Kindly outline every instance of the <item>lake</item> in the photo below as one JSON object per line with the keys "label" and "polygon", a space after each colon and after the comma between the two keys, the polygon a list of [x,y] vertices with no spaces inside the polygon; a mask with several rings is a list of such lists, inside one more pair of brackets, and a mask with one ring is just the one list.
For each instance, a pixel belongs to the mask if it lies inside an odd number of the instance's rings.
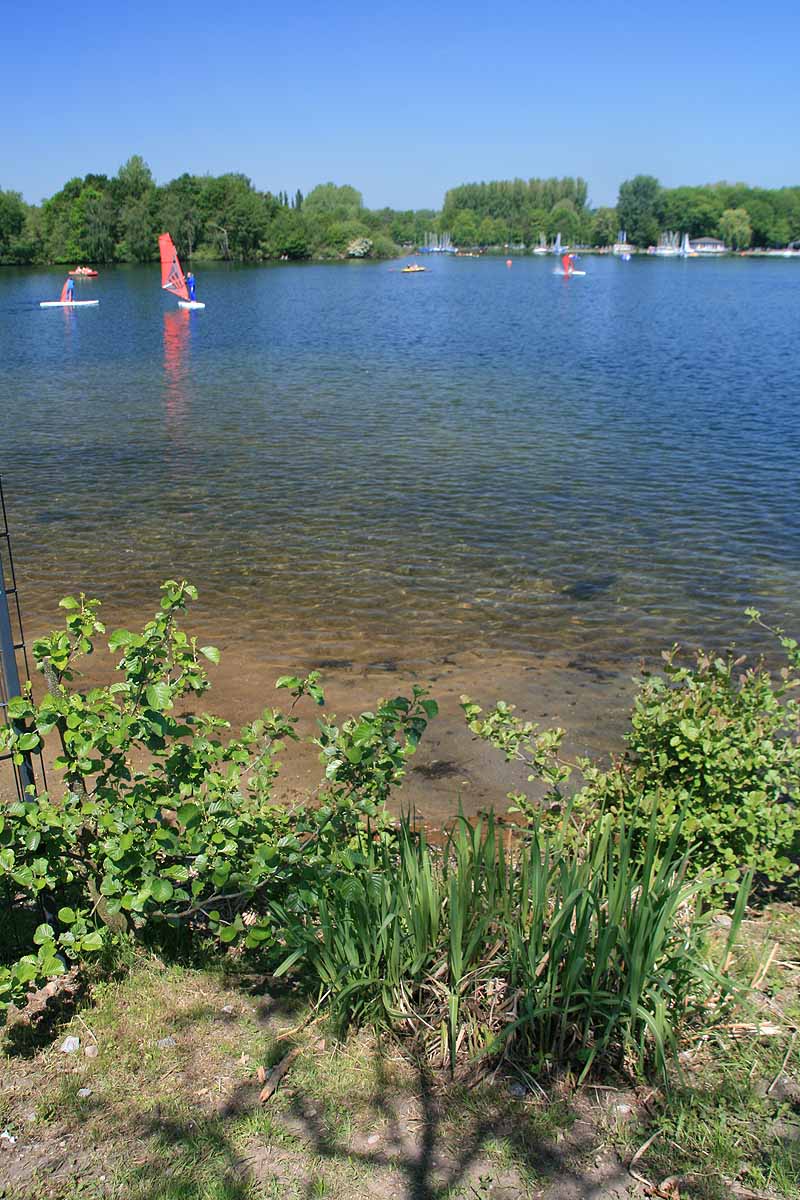
{"label": "lake", "polygon": [[39,310],[38,300],[58,297],[63,271],[0,269],[0,355],[5,373],[2,469],[22,601],[31,630],[47,626],[59,595],[78,589],[104,597],[113,616],[132,621],[151,607],[160,579],[185,575],[201,588],[197,622],[228,648],[240,676],[248,663],[320,665],[334,673],[405,670],[425,678],[467,662],[484,698],[525,675],[555,688],[542,712],[551,717],[568,668],[597,693],[585,729],[595,729],[605,680],[627,679],[638,656],[652,656],[674,640],[760,647],[742,612],[751,603],[796,633],[800,625],[800,416],[798,412],[800,265],[786,260],[632,261],[585,257],[586,278],[556,278],[553,259],[433,259],[426,275],[400,275],[397,263],[248,267],[197,264],[198,292],[207,310],[187,314],[159,289],[158,266],[109,268],[76,285],[79,298],[100,298],[99,309]]}

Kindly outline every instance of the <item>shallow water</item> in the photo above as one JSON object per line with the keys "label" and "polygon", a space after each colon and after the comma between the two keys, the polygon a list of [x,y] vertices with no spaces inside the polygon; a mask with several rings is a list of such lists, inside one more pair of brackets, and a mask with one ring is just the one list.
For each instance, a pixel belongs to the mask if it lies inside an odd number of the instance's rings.
{"label": "shallow water", "polygon": [[589,257],[586,279],[555,278],[552,259],[434,260],[425,276],[404,276],[385,264],[236,268],[200,266],[198,288],[205,312],[182,313],[159,291],[157,267],[103,269],[98,279],[77,284],[80,297],[100,297],[99,309],[39,310],[37,300],[58,295],[60,272],[0,268],[0,357],[4,371],[2,468],[22,598],[30,623],[39,628],[61,594],[80,589],[103,596],[121,613],[145,611],[161,578],[186,575],[202,589],[201,621],[231,639],[326,648],[333,658],[360,646],[372,659],[417,648],[498,658],[548,654],[600,662],[652,653],[673,640],[751,640],[742,611],[751,603],[790,628],[800,625],[798,346],[800,266],[790,261],[620,261]]}

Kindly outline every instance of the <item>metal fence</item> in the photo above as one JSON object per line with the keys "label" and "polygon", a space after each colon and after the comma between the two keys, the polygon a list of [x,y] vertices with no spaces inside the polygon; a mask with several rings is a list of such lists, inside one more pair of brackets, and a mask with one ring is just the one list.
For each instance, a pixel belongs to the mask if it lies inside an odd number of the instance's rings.
{"label": "metal fence", "polygon": [[[0,478],[0,720],[7,724],[11,722],[8,712],[8,702],[21,692],[19,670],[20,660],[24,669],[24,679],[28,679],[30,675],[12,552],[3,487]],[[22,763],[16,764],[8,752],[0,754],[0,764],[9,764],[13,776],[17,794],[21,800],[27,789],[37,785],[30,755],[24,755]]]}

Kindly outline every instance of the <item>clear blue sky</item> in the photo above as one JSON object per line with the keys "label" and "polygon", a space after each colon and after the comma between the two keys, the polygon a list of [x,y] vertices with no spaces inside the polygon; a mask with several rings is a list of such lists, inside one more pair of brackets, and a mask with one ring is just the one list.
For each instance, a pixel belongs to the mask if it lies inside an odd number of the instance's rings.
{"label": "clear blue sky", "polygon": [[581,174],[588,179],[593,203],[613,203],[619,181],[638,172],[654,173],[667,185],[729,179],[774,186],[800,182],[800,89],[797,82],[797,8],[791,0],[659,4],[654,3],[514,0],[387,4],[350,0],[279,5],[251,0],[36,3],[11,0],[4,13],[3,102],[0,118],[0,187],[17,189],[35,203],[73,176],[93,171],[112,174],[131,153],[142,153],[160,183],[181,173],[243,171],[262,189],[291,191],[328,180],[356,185],[370,207],[439,207],[447,186],[480,179]]}

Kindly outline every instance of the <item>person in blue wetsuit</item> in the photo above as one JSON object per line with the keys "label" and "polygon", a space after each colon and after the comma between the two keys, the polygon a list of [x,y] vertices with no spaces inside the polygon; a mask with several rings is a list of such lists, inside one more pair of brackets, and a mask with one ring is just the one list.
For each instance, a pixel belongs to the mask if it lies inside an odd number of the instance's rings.
{"label": "person in blue wetsuit", "polygon": [[74,302],[74,281],[71,277],[67,279],[66,290],[66,301],[70,303]]}
{"label": "person in blue wetsuit", "polygon": [[195,301],[196,297],[195,291],[196,287],[196,281],[193,274],[190,270],[186,276],[186,283],[190,301]]}

